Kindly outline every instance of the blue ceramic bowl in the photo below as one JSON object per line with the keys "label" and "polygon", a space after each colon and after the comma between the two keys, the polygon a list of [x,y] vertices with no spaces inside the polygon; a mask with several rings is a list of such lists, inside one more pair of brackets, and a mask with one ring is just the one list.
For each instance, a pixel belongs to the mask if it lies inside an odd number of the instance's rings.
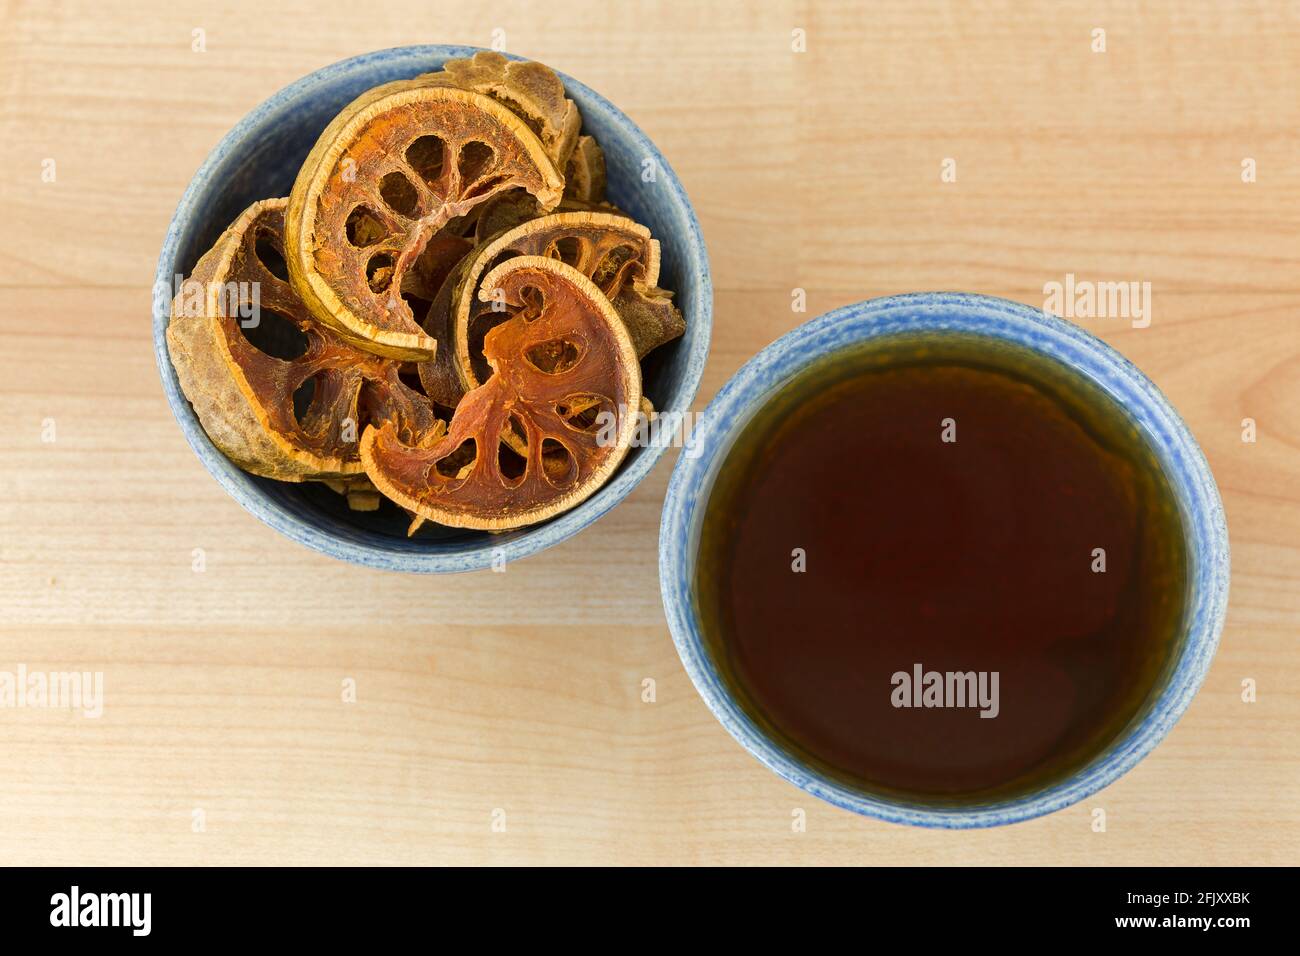
{"label": "blue ceramic bowl", "polygon": [[[661,526],[660,579],[667,617],[681,660],[700,694],[727,730],[768,768],[812,794],[842,808],[891,822],[943,828],[984,827],[1018,822],[1066,807],[1113,783],[1155,747],[1187,707],[1210,667],[1225,617],[1229,582],[1229,550],[1225,520],[1217,488],[1199,447],[1168,401],[1134,365],[1094,336],[1069,323],[1020,304],[992,297],[949,293],[926,293],[877,299],[842,308],[812,320],[776,341],[743,366],[707,407],[671,478]],[[1179,501],[1188,540],[1191,588],[1187,627],[1176,662],[1152,705],[1113,745],[1072,776],[1026,797],[951,810],[904,803],[849,788],[804,765],[769,737],[746,715],[721,679],[698,627],[693,584],[702,520],[709,493],[735,439],[764,402],[813,361],[844,348],[873,338],[924,331],[966,333],[1017,343],[1059,361],[1087,376],[1111,395],[1142,428],[1161,461]]]}
{"label": "blue ceramic bowl", "polygon": [[[476,47],[412,46],[376,52],[335,63],[284,88],[244,117],[220,142],[195,175],[178,206],[160,253],[153,303],[154,346],[166,396],[185,437],[207,469],[236,501],[271,527],[309,547],[338,558],[379,568],[415,572],[452,572],[478,569],[528,556],[576,534],[620,502],[650,470],[666,446],[661,444],[633,449],[613,477],[585,503],[543,524],[503,534],[431,528],[408,540],[406,515],[388,503],[377,513],[351,513],[341,497],[316,483],[283,483],[253,476],[236,467],[212,444],[182,392],[168,356],[165,334],[176,276],[187,276],[200,256],[249,204],[257,200],[287,195],[303,160],[324,128],[344,106],[370,87],[437,69],[448,59],[473,56]],[[684,337],[650,354],[644,368],[644,391],[659,411],[685,413],[694,399],[709,346],[712,316],[712,295],[709,265],[696,216],[676,175],[654,144],[626,115],[585,85],[561,74],[566,89],[581,111],[584,132],[595,136],[606,156],[609,199],[649,228],[662,245],[661,286],[673,290],[688,325]],[[652,182],[642,181],[646,161],[652,161],[657,174]]]}

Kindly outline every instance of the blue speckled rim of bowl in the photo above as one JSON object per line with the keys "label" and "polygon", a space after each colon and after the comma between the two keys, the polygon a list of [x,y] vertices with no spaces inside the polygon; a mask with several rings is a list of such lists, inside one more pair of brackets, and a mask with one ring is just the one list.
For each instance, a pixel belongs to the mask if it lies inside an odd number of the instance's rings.
{"label": "blue speckled rim of bowl", "polygon": [[[972,828],[1010,824],[1046,814],[1076,803],[1117,780],[1156,746],[1186,709],[1209,669],[1225,619],[1229,582],[1229,549],[1225,519],[1218,491],[1200,448],[1173,408],[1151,382],[1123,356],[1083,329],[1024,305],[994,297],[954,293],[918,293],[866,301],[829,312],[786,334],[745,364],[710,403],[671,477],[661,525],[659,570],[663,600],[673,638],[686,671],[715,716],[740,743],[770,769],[802,789],[841,808],[890,822],[937,828]],[[737,435],[772,393],[815,359],[866,339],[919,331],[969,332],[1021,344],[1083,372],[1116,399],[1143,428],[1165,467],[1182,509],[1191,557],[1189,628],[1180,655],[1160,695],[1143,719],[1112,747],[1069,779],[1022,798],[955,809],[926,807],[892,801],[855,791],[809,769],[765,736],[729,694],[703,644],[693,610],[692,581],[703,513],[713,482]]]}
{"label": "blue speckled rim of bowl", "polygon": [[[282,534],[319,552],[358,564],[389,570],[424,573],[446,573],[476,570],[525,557],[564,541],[592,523],[624,499],[652,468],[667,447],[659,443],[633,450],[612,479],[583,504],[541,525],[505,535],[460,540],[400,539],[326,521],[269,496],[259,479],[242,471],[213,446],[181,390],[168,356],[165,333],[169,318],[170,299],[155,292],[153,308],[154,350],[167,400],[190,446],[217,481],[245,509]],[[677,344],[668,398],[661,398],[660,412],[685,413],[694,401],[708,351],[712,319],[712,288],[707,254],[697,218],[681,184],[667,160],[638,126],[599,93],[561,73],[567,91],[579,104],[587,132],[615,129],[636,145],[631,158],[606,157],[611,163],[628,161],[640,169],[647,158],[658,168],[654,190],[664,190],[662,215],[673,219],[672,230],[658,230],[666,273],[671,260],[677,264],[681,284],[674,290],[685,311],[690,302],[687,333]],[[223,137],[193,177],[176,210],[162,245],[154,289],[170,288],[180,252],[179,245],[192,219],[202,214],[212,179],[229,175],[241,145],[318,90],[343,79],[372,78],[356,90],[434,69],[450,58],[472,56],[480,47],[424,45],[386,49],[340,61],[300,78],[256,107]]]}

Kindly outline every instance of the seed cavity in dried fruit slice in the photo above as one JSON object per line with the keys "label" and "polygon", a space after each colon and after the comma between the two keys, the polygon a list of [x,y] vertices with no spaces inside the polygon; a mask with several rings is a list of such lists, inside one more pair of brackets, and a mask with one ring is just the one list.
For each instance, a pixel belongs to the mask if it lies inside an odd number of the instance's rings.
{"label": "seed cavity in dried fruit slice", "polygon": [[515,256],[543,256],[563,262],[590,278],[611,303],[628,331],[638,357],[681,335],[686,326],[669,293],[656,287],[659,270],[659,245],[645,227],[623,216],[602,212],[576,211],[549,215],[525,223],[491,240],[462,261],[452,289],[444,287],[429,314],[430,328],[442,337],[443,347],[431,362],[421,363],[419,374],[427,392],[446,404],[453,404],[458,396],[477,387],[491,372],[483,352],[483,343],[491,328],[512,316],[484,280],[485,273]]}
{"label": "seed cavity in dried fruit slice", "polygon": [[400,381],[400,363],[355,348],[322,326],[285,279],[283,227],[286,199],[259,202],[248,208],[201,259],[174,300],[167,335],[169,351],[182,388],[213,443],[242,468],[255,474],[287,481],[343,478],[361,473],[358,438],[368,421],[390,421],[395,431],[414,443],[437,440],[445,428],[427,397]]}
{"label": "seed cavity in dried fruit slice", "polygon": [[420,320],[404,297],[410,274],[443,227],[503,191],[523,188],[546,210],[562,198],[563,179],[537,137],[516,114],[488,96],[451,86],[434,86],[416,80],[395,82],[373,89],[349,104],[328,126],[305,161],[292,190],[285,216],[286,257],[291,284],[312,312],[344,338],[376,354],[423,361],[432,357],[438,344],[421,330]]}
{"label": "seed cavity in dried fruit slice", "polygon": [[581,118],[576,104],[567,97],[561,81],[556,73],[541,63],[511,60],[496,51],[480,51],[471,58],[454,59],[447,62],[441,71],[422,75],[417,81],[437,85],[448,85],[490,96],[517,114],[540,139],[558,169],[563,170],[578,141]]}
{"label": "seed cavity in dried fruit slice", "polygon": [[634,435],[641,403],[640,367],[628,333],[604,295],[585,275],[556,259],[526,255],[501,264],[486,277],[500,292],[513,316],[489,332],[483,349],[494,374],[460,401],[444,439],[420,448],[403,441],[390,424],[366,429],[360,450],[367,475],[383,493],[416,516],[412,531],[424,518],[455,527],[500,531],[543,521],[584,501],[604,483],[625,456]]}

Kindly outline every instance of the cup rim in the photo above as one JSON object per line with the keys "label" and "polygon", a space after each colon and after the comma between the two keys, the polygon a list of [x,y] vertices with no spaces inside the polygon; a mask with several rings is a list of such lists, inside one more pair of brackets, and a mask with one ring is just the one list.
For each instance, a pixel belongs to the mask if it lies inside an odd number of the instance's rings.
{"label": "cup rim", "polygon": [[[1226,522],[1219,493],[1202,451],[1181,418],[1152,382],[1125,357],[1085,329],[1029,306],[997,297],[957,292],[922,292],[884,297],[847,305],[808,321],[770,344],[741,367],[703,411],[697,429],[679,459],[670,480],[661,521],[659,568],[662,596],[673,641],[688,675],[713,714],[739,743],[769,769],[804,790],[836,806],[888,822],[933,828],[960,829],[1012,824],[1050,813],[1085,799],[1118,779],[1152,750],[1184,712],[1209,671],[1226,615],[1230,562]],[[699,523],[712,481],[738,433],[773,390],[819,358],[859,342],[900,333],[933,331],[968,333],[1018,343],[1076,368],[1117,400],[1144,429],[1182,506],[1189,551],[1191,593],[1186,635],[1173,670],[1157,698],[1140,722],[1085,766],[1067,778],[1021,797],[954,808],[924,806],[856,791],[801,763],[763,733],[726,690],[706,651],[693,610],[692,578],[699,539]]]}
{"label": "cup rim", "polygon": [[[455,552],[413,551],[358,537],[346,537],[320,529],[292,509],[266,495],[253,477],[232,463],[209,439],[182,390],[170,361],[165,334],[170,315],[170,295],[160,302],[156,290],[152,307],[154,351],[166,400],[191,448],[207,470],[236,502],[272,529],[313,550],[355,564],[387,570],[421,573],[453,573],[485,569],[499,562],[513,562],[563,542],[588,527],[623,500],[648,474],[668,446],[655,443],[640,447],[610,480],[579,506],[503,542],[489,538]],[[312,93],[313,87],[378,63],[399,59],[444,60],[471,56],[485,48],[459,45],[419,44],[377,50],[337,61],[307,74],[280,89],[249,111],[220,139],[191,178],[168,226],[158,260],[154,289],[171,288],[178,244],[186,223],[199,212],[200,198],[231,153],[270,119]],[[659,411],[685,413],[697,394],[711,338],[713,296],[709,261],[698,219],[681,181],[661,151],[630,117],[595,90],[559,71],[555,71],[572,97],[575,91],[629,137],[641,155],[656,164],[660,185],[670,191],[671,201],[680,208],[686,229],[673,239],[683,261],[698,271],[696,312],[692,317],[698,337],[685,357],[681,385]],[[502,52],[509,59],[522,60],[521,56]]]}

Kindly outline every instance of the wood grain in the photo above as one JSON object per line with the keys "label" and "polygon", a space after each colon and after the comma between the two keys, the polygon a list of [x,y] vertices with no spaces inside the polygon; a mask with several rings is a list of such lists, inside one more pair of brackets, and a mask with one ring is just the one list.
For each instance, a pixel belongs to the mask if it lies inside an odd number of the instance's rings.
{"label": "wood grain", "polygon": [[[1295,863],[1300,844],[1300,235],[1299,5],[1292,3],[821,3],[474,4],[386,2],[382,16],[360,16],[356,3],[138,2],[127,8],[11,1],[0,6],[0,453],[0,669],[103,670],[106,699],[101,719],[35,708],[0,710],[0,861],[11,863]],[[919,832],[862,819],[821,804],[762,769],[714,722],[682,671],[663,620],[656,575],[656,536],[668,458],[622,506],[574,541],[495,573],[426,580],[345,566],[284,541],[229,500],[188,450],[164,403],[150,346],[149,291],[161,236],[186,182],[220,136],[256,103],[305,72],[366,50],[422,41],[488,45],[499,28],[509,49],[575,75],[622,106],[664,150],[693,198],[709,244],[717,290],[715,335],[701,401],[759,348],[813,314],[866,297],[908,290],[971,289],[1041,305],[1046,281],[1151,281],[1155,321],[1144,330],[1111,319],[1084,323],[1131,358],[1171,397],[1203,445],[1224,494],[1233,546],[1233,595],[1222,646],[1205,687],[1168,739],[1130,775],[1086,803],[1029,824],[980,833]],[[1242,418],[1258,421],[1258,442],[1242,443]],[[791,311],[793,289],[807,290],[807,315]],[[1107,832],[1092,832],[1092,808],[1108,811]],[[1258,702],[1241,702],[1245,678],[1258,681]],[[341,702],[344,679],[357,681],[357,703]],[[1242,159],[1256,160],[1257,182],[1242,182]],[[793,29],[806,30],[807,52],[791,51]],[[957,182],[941,182],[943,160],[956,160]],[[641,702],[643,679],[656,680],[656,702]],[[791,832],[795,809],[807,811],[807,832]],[[1090,49],[1096,27],[1106,29],[1106,53]],[[191,51],[193,29],[205,30],[207,52]],[[192,571],[192,549],[205,549],[206,571]]]}

